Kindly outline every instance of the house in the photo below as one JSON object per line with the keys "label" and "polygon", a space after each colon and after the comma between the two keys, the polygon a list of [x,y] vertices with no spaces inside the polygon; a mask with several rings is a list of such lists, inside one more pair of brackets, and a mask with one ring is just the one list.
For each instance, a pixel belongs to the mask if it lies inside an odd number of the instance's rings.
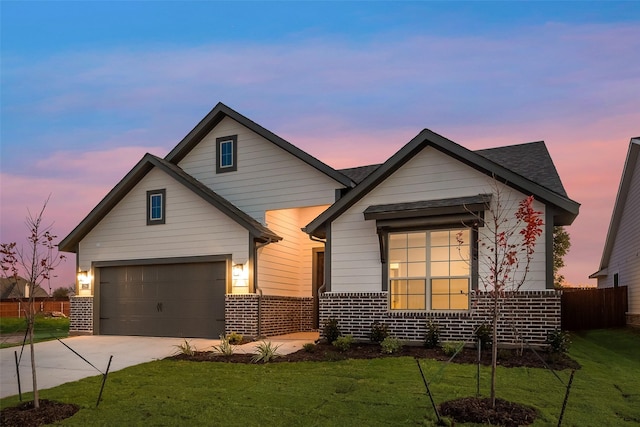
{"label": "house", "polygon": [[[29,282],[25,279],[19,276],[15,279],[10,277],[4,277],[0,278],[0,299],[4,300],[7,299],[21,299],[30,297],[30,289]],[[34,291],[33,298],[45,298],[49,297],[46,291],[39,286],[37,286]]]}
{"label": "house", "polygon": [[628,286],[628,301],[627,324],[640,327],[640,181],[640,137],[631,139],[605,243],[599,269],[589,277],[596,278],[598,288],[605,288],[623,286]]}
{"label": "house", "polygon": [[[534,194],[536,208],[544,213],[545,230],[538,242],[529,280],[511,303],[518,328],[501,331],[506,339],[516,340],[513,330],[530,342],[541,342],[560,321],[560,295],[553,290],[552,261],[552,225],[569,225],[577,217],[579,205],[568,198],[543,141],[473,152],[426,129],[383,164],[337,171],[223,104],[219,104],[163,159],[148,153],[59,245],[60,250],[76,253],[79,273],[76,296],[72,298],[71,331],[88,333],[193,337],[216,337],[222,333],[237,332],[249,336],[266,336],[317,329],[328,317],[337,318],[343,331],[365,339],[374,320],[386,323],[397,338],[422,341],[429,319],[442,324],[444,338],[466,338],[474,326],[487,320],[486,294],[478,288],[478,269],[468,260],[469,269],[446,258],[453,247],[447,236],[462,230],[469,238],[468,253],[477,253],[476,229],[462,225],[471,208],[481,215],[492,197],[487,192],[496,182],[513,201]],[[431,259],[431,252],[439,252],[439,259]],[[439,267],[437,275],[429,263]],[[449,274],[449,267],[461,270]]]}

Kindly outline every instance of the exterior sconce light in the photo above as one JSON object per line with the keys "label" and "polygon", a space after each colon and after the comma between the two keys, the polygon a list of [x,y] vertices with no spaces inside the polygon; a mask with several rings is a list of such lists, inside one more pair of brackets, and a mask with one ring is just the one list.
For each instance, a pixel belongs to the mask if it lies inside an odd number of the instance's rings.
{"label": "exterior sconce light", "polygon": [[235,278],[239,278],[242,276],[244,268],[243,264],[235,264],[233,267],[233,277]]}
{"label": "exterior sconce light", "polygon": [[91,279],[88,271],[82,271],[82,270],[78,272],[78,277],[77,275],[79,286],[80,284],[80,289],[89,289],[89,286],[91,282]]}

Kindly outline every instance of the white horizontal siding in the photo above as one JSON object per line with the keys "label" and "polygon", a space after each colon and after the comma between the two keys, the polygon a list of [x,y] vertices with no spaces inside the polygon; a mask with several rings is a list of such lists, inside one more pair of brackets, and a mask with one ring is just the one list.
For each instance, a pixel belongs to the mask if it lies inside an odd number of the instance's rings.
{"label": "white horizontal siding", "polygon": [[[248,258],[249,235],[247,230],[156,167],[148,173],[80,243],[79,260],[79,267],[84,270],[89,270],[92,262],[118,260],[164,258],[194,256],[231,254],[234,261],[244,263]],[[166,188],[166,223],[159,225],[146,225],[146,191]]]}
{"label": "white horizontal siding", "polygon": [[[331,255],[331,292],[375,292],[381,289],[381,266],[375,220],[364,221],[363,211],[370,205],[410,202],[469,196],[492,192],[493,180],[468,166],[428,146],[333,222],[331,233],[332,248]],[[528,279],[523,289],[546,289],[544,235],[538,239]],[[504,186],[500,186],[504,197],[513,202],[514,208],[526,196]],[[536,201],[535,208],[544,212],[544,205]]]}
{"label": "white horizontal siding", "polygon": [[[344,187],[301,160],[226,116],[179,164],[181,168],[259,221],[264,222],[265,211],[270,210],[294,208],[305,206],[315,206],[333,203],[335,199],[335,189]],[[216,138],[231,135],[237,135],[237,171],[216,174]]]}
{"label": "white horizontal siding", "polygon": [[268,211],[266,217],[268,227],[284,239],[259,249],[258,258],[258,283],[264,294],[271,295],[306,297],[311,296],[312,266],[312,248],[323,247],[323,243],[311,241],[301,228],[327,208],[328,206]]}
{"label": "white horizontal siding", "polygon": [[598,280],[598,287],[612,287],[614,283],[614,274],[619,273],[619,286],[628,286],[629,313],[640,314],[640,161],[637,161],[631,178],[631,182],[617,232],[615,236],[611,254],[607,268],[608,275]]}

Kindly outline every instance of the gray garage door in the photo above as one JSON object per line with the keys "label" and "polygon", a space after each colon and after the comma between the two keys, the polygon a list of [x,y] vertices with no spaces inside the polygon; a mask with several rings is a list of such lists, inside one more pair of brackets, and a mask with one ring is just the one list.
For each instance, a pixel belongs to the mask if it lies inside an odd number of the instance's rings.
{"label": "gray garage door", "polygon": [[216,338],[224,332],[224,304],[226,285],[225,262],[214,263],[200,263],[105,267],[100,268],[100,333],[108,335],[126,335]]}

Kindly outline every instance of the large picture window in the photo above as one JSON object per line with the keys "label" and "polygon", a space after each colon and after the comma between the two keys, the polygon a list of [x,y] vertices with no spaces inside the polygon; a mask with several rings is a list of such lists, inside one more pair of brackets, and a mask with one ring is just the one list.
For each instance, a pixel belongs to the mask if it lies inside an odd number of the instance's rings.
{"label": "large picture window", "polygon": [[[471,269],[470,254],[470,229],[447,229],[441,230],[399,232],[389,233],[388,257],[390,300],[390,309],[395,310],[467,310],[469,306],[470,274]],[[458,236],[465,243],[458,245]]]}

